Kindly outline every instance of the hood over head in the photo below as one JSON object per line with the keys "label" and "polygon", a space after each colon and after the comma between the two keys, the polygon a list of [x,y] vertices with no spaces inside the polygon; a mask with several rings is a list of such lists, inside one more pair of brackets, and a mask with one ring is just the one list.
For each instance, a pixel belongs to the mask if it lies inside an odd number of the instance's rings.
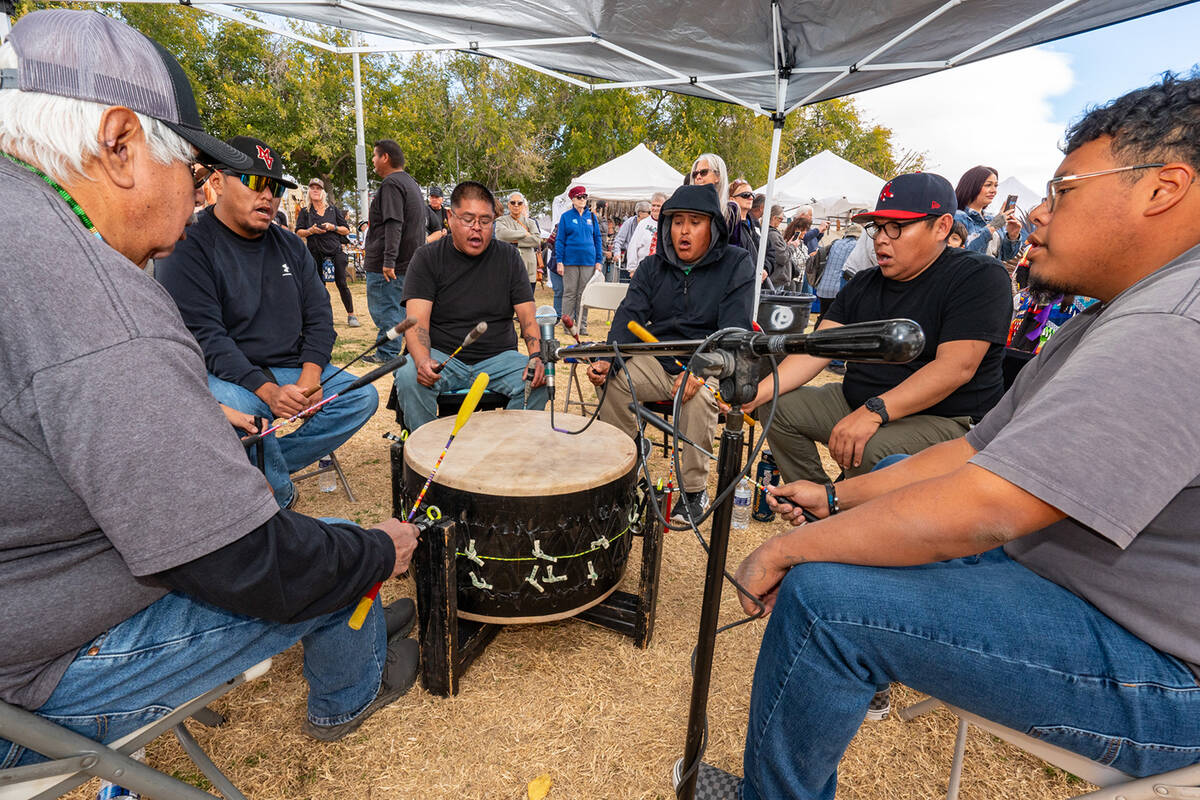
{"label": "hood over head", "polygon": [[[715,189],[712,185],[680,185],[662,207],[658,224],[658,250],[667,262],[680,269],[688,269],[715,262],[720,259],[728,243],[729,234],[721,205]],[[684,263],[675,252],[670,234],[672,214],[681,211],[696,211],[710,216],[711,242],[705,255],[689,265]]]}

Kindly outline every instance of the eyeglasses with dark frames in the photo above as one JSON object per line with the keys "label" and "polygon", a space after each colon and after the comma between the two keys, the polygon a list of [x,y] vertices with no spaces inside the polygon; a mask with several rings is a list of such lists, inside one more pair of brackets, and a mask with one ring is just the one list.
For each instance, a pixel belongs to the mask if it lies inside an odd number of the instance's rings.
{"label": "eyeglasses with dark frames", "polygon": [[863,225],[866,234],[872,239],[876,239],[881,230],[887,238],[893,240],[900,238],[904,229],[919,222],[935,219],[936,215],[926,215],[902,222],[891,220],[882,223],[868,222]]}

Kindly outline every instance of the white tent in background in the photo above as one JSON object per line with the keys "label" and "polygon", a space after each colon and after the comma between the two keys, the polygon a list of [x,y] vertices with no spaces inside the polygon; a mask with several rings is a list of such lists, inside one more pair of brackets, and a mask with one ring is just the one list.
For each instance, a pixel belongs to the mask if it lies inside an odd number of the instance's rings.
{"label": "white tent in background", "polygon": [[572,186],[583,185],[591,198],[615,201],[628,201],[649,200],[653,192],[662,191],[669,194],[683,182],[683,175],[668,164],[641,143],[631,150],[571,180],[560,195],[553,199],[552,222],[556,225],[560,215],[571,205],[566,193]]}
{"label": "white tent in background", "polygon": [[1015,177],[1010,176],[1001,180],[998,186],[996,197],[986,210],[993,214],[999,211],[1008,195],[1017,194],[1017,208],[1027,214],[1040,202],[1042,193],[1032,190]]}
{"label": "white tent in background", "polygon": [[[836,214],[836,210],[822,212],[817,206],[873,208],[885,180],[825,149],[797,165],[776,180],[774,190],[775,202],[787,208],[805,205],[814,205],[814,216],[818,217]],[[765,193],[767,186],[755,190]]]}

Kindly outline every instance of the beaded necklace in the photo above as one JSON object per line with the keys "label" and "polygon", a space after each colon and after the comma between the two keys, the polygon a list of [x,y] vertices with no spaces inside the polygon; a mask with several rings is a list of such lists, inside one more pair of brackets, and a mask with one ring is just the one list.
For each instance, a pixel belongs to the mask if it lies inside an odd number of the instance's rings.
{"label": "beaded necklace", "polygon": [[25,162],[4,151],[4,156],[14,163],[24,167],[38,176],[60,196],[69,206],[88,231],[103,242],[103,238],[86,213],[71,195],[55,181],[35,166]]}

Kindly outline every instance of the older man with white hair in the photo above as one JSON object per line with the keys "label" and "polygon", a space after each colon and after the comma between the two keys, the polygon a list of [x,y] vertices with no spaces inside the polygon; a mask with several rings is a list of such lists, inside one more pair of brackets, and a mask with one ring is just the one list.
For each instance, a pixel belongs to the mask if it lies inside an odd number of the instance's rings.
{"label": "older man with white hair", "polygon": [[658,221],[662,207],[668,197],[664,192],[657,192],[652,195],[649,210],[649,216],[636,224],[629,244],[627,266],[628,272],[631,277],[643,260],[658,251]]}
{"label": "older man with white hair", "polygon": [[[377,604],[359,632],[346,626],[355,602],[373,583],[406,570],[416,540],[413,526],[390,519],[370,531],[281,511],[208,390],[203,357],[166,292],[138,267],[173,250],[193,209],[198,181],[214,164],[245,171],[251,160],[203,132],[190,85],[180,65],[159,45],[115,19],[92,12],[51,9],[29,13],[16,24],[0,54],[0,274],[10,302],[0,322],[0,460],[7,466],[0,508],[0,697],[99,740],[113,741],[300,640],[304,643],[305,676],[311,681],[305,732],[324,741],[344,736],[412,686],[417,666],[417,644],[398,636],[389,642],[389,624]],[[30,764],[41,757],[0,740],[0,765]]]}

